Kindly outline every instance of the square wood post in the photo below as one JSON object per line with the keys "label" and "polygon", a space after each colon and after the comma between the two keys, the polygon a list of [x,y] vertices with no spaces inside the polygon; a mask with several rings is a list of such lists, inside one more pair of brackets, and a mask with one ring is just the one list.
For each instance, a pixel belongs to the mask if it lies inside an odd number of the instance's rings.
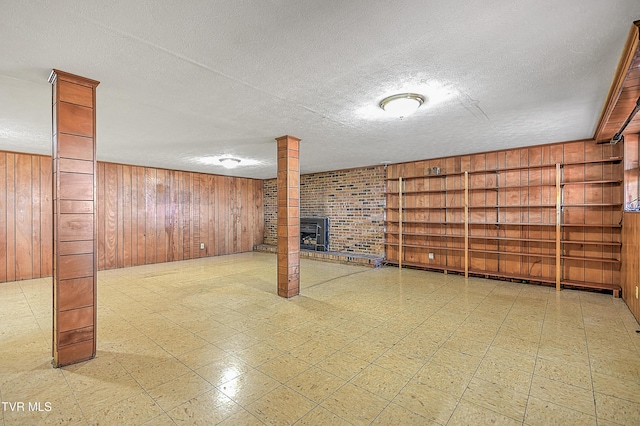
{"label": "square wood post", "polygon": [[299,145],[300,139],[287,135],[276,139],[278,156],[277,187],[278,210],[277,229],[277,240],[278,296],[290,298],[299,294],[300,262],[300,183],[299,160]]}
{"label": "square wood post", "polygon": [[95,139],[96,133],[95,92],[99,82],[53,69],[48,81],[53,85],[53,124],[52,131],[53,153],[53,276],[53,366],[59,367],[84,361],[96,356],[96,322],[97,246],[96,199],[96,160]]}

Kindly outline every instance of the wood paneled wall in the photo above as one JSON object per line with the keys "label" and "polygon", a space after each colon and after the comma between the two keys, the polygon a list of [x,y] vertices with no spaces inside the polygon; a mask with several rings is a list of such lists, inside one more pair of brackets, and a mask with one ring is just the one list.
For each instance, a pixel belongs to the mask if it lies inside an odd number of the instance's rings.
{"label": "wood paneled wall", "polygon": [[[98,213],[98,266],[101,270],[250,251],[263,240],[263,182],[258,180],[99,162],[97,179]],[[51,157],[0,151],[0,282],[46,277],[52,275],[52,182]],[[200,250],[200,243],[205,243],[205,249]]]}
{"label": "wood paneled wall", "polygon": [[[248,179],[107,163],[98,163],[98,237],[99,269],[109,269],[251,251],[254,245],[262,243],[264,222],[263,215],[263,193],[261,180]],[[204,249],[199,248],[204,242]]]}
{"label": "wood paneled wall", "polygon": [[[605,288],[620,287],[620,222],[622,214],[623,196],[621,156],[623,145],[597,145],[593,140],[588,140],[388,165],[387,172],[386,258],[390,263],[452,271],[464,271],[465,251],[469,257],[469,272],[476,275],[550,283],[556,282],[556,266],[559,253],[562,284],[567,286]],[[469,249],[464,248],[465,207],[463,173],[468,172]],[[560,196],[560,221],[556,225],[556,191]],[[399,178],[403,178],[401,189]]]}
{"label": "wood paneled wall", "polygon": [[0,152],[0,282],[38,278],[52,275],[53,229],[52,202],[52,162],[50,157],[6,152]]}
{"label": "wood paneled wall", "polygon": [[640,301],[636,296],[636,289],[640,284],[640,212],[625,212],[623,216],[622,241],[622,296],[626,303],[638,322],[640,322]]}

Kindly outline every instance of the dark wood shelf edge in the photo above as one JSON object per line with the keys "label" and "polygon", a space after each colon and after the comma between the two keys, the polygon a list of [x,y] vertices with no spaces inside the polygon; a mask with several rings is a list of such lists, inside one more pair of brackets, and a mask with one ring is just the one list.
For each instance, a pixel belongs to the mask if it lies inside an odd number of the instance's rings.
{"label": "dark wood shelf edge", "polygon": [[620,297],[621,290],[621,286],[615,284],[605,283],[600,283],[588,282],[569,280],[561,280],[561,285],[566,286],[578,288],[586,288],[604,290],[610,290],[613,292],[613,296],[616,298]]}

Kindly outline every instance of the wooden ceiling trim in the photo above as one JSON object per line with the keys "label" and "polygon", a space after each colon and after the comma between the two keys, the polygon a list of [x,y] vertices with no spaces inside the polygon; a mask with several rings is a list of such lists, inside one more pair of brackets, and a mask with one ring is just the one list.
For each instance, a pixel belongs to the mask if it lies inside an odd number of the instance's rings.
{"label": "wooden ceiling trim", "polygon": [[631,104],[630,109],[628,109],[625,116],[620,123],[621,125],[635,105],[636,96],[632,100],[626,95],[621,99],[628,85],[631,87],[638,85],[638,80],[640,77],[640,69],[636,67],[640,64],[640,21],[635,21],[632,26],[629,33],[608,94],[595,131],[594,138],[598,142],[611,139],[613,135],[618,129],[610,130],[616,125],[612,125],[611,119],[615,109],[617,121],[620,113],[616,110],[626,110],[621,104]]}

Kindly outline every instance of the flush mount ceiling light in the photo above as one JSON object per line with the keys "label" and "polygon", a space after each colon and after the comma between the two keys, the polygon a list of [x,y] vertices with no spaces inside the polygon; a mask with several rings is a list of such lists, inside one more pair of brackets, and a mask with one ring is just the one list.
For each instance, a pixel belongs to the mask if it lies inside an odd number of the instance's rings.
{"label": "flush mount ceiling light", "polygon": [[222,165],[226,168],[228,169],[232,169],[236,167],[240,164],[241,160],[236,158],[228,157],[224,157],[226,158],[220,158],[219,160]]}
{"label": "flush mount ceiling light", "polygon": [[420,106],[426,101],[425,97],[419,94],[411,93],[403,93],[390,96],[382,100],[379,105],[381,109],[388,113],[401,119],[415,113]]}

